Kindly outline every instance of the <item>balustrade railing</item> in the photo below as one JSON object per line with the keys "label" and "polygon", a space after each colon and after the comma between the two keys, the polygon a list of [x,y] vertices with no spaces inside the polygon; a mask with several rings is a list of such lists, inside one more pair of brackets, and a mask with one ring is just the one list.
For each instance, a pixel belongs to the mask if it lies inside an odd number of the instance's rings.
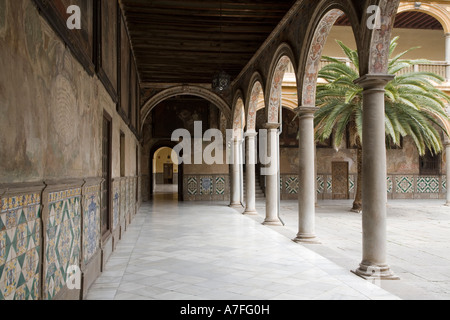
{"label": "balustrade railing", "polygon": [[[416,71],[417,72],[431,72],[436,74],[445,79],[446,77],[446,70],[450,65],[450,64],[444,61],[431,61],[427,64],[420,64],[403,69],[396,74],[401,75],[408,73]],[[346,63],[354,69],[355,69],[354,65],[350,61],[349,59],[343,58],[335,58],[338,60]],[[332,62],[322,59],[320,63],[320,69],[321,69]],[[285,73],[294,73],[294,69],[292,65],[289,65]]]}

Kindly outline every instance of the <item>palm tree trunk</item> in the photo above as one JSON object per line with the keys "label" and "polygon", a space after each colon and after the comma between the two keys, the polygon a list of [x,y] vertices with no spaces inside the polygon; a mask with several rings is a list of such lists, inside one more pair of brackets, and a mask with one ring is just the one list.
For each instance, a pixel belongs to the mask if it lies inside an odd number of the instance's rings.
{"label": "palm tree trunk", "polygon": [[350,211],[360,213],[362,210],[362,148],[358,145],[357,152],[357,177],[356,190],[355,199],[353,203],[353,207]]}

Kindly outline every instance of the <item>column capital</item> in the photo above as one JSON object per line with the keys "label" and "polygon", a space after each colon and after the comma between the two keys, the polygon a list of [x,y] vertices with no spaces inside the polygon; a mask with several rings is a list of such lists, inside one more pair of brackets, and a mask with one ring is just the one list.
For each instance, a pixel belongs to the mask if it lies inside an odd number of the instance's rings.
{"label": "column capital", "polygon": [[265,129],[278,129],[280,126],[280,124],[278,123],[266,123],[264,126]]}
{"label": "column capital", "polygon": [[449,147],[450,147],[450,140],[449,138],[445,136],[444,139],[443,143],[446,148]]}
{"label": "column capital", "polygon": [[259,134],[255,131],[249,131],[245,133],[245,137],[253,138],[257,136]]}
{"label": "column capital", "polygon": [[367,90],[378,89],[384,89],[387,84],[395,78],[395,75],[387,74],[367,74],[363,76],[354,81],[355,84],[361,86],[363,89]]}
{"label": "column capital", "polygon": [[313,105],[309,105],[305,106],[300,106],[294,110],[301,116],[308,115],[314,115],[319,109],[319,108]]}

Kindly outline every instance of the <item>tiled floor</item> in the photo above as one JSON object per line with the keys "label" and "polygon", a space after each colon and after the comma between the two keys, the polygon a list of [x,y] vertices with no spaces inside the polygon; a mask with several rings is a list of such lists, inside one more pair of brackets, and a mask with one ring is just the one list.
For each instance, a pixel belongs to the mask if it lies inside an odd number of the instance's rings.
{"label": "tiled floor", "polygon": [[172,200],[174,196],[161,194],[151,203],[144,204],[108,262],[104,272],[91,287],[87,297],[88,300],[113,299],[124,300],[128,299],[175,300],[295,300],[318,299],[398,299],[396,296],[354,275],[344,268],[301,245],[296,244],[283,234],[273,228],[263,226],[257,219],[247,217],[221,203],[178,203]]}
{"label": "tiled floor", "polygon": [[[450,207],[444,206],[445,200],[389,200],[387,208],[387,249],[388,256],[387,261],[393,271],[400,277],[401,281],[383,281],[378,284],[383,288],[403,299],[450,300]],[[350,212],[352,201],[319,201],[316,211],[316,233],[322,245],[311,245],[307,247],[348,270],[357,268],[362,256],[362,247],[361,242],[362,236],[361,215]],[[298,222],[298,206],[297,201],[282,201],[281,217],[287,226],[276,230],[288,238],[296,236]],[[264,204],[259,202],[257,208],[260,213],[256,220],[263,221]]]}

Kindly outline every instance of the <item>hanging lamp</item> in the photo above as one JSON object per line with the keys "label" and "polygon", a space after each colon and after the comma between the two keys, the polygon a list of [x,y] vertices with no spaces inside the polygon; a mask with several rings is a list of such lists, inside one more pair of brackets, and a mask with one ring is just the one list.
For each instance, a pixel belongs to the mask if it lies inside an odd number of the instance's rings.
{"label": "hanging lamp", "polygon": [[[220,93],[224,92],[230,86],[231,80],[231,78],[220,66],[220,70],[216,72],[213,76],[212,83],[212,88],[215,92]],[[222,32],[222,1],[220,1],[220,41],[219,45],[220,47],[219,62],[222,57],[222,39],[223,41]]]}

